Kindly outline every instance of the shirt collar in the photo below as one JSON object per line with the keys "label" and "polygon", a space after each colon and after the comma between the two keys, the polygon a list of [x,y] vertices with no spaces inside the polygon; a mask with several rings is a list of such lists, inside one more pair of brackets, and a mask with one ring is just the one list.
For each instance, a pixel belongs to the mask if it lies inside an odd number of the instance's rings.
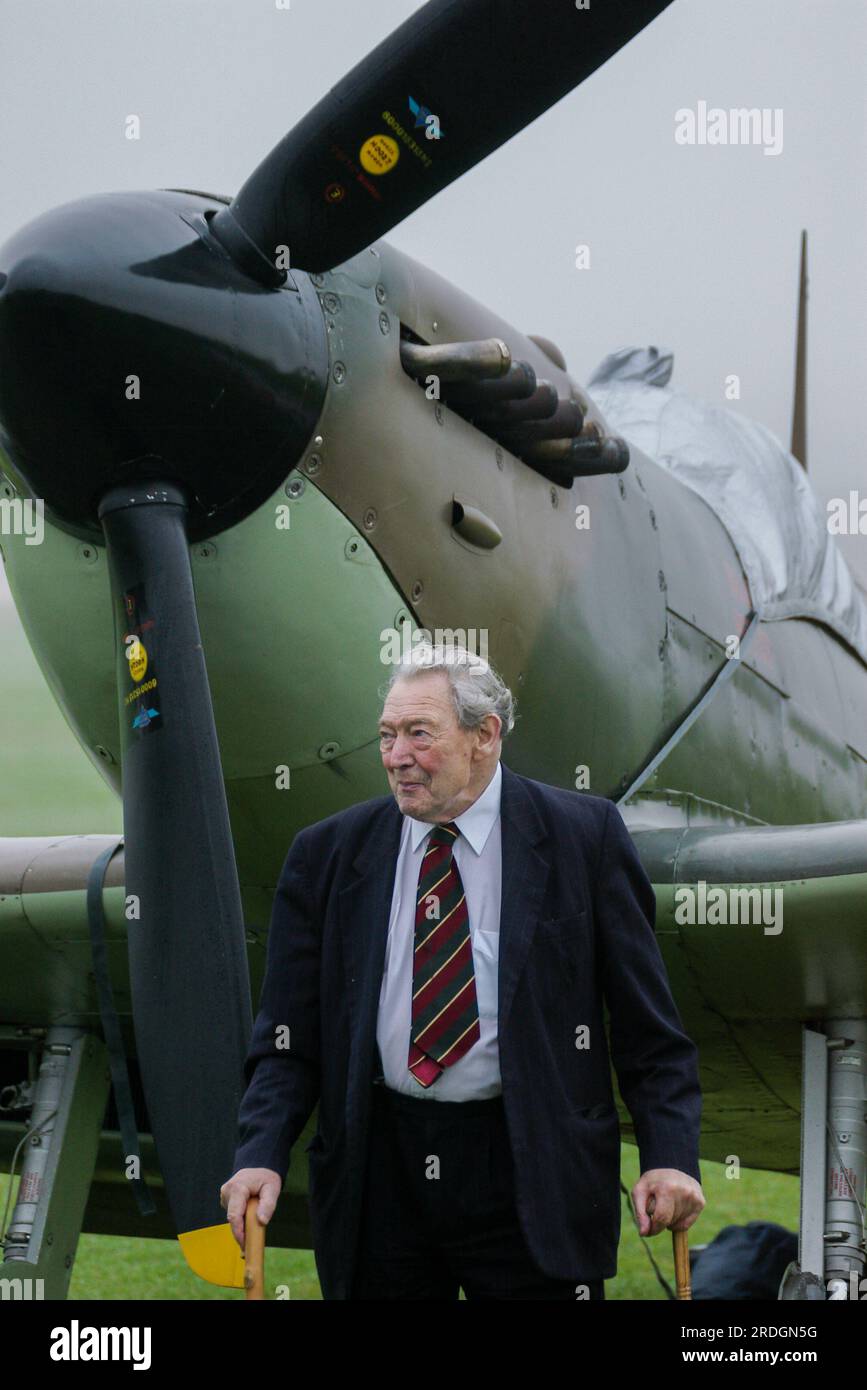
{"label": "shirt collar", "polygon": [[[481,855],[491,830],[500,812],[502,772],[501,765],[498,759],[493,776],[484,790],[470,807],[453,821],[476,854]],[[412,847],[415,851],[422,841],[434,828],[431,823],[404,816],[410,824]]]}

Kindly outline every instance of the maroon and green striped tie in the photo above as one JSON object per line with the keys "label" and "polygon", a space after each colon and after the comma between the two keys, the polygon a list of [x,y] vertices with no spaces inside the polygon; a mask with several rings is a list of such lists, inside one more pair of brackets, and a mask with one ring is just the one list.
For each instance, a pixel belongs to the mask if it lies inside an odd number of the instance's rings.
{"label": "maroon and green striped tie", "polygon": [[446,1067],[458,1061],[481,1036],[468,914],[464,888],[452,853],[459,829],[453,822],[434,826],[420,868],[415,919],[411,1037],[408,1062],[409,1069],[421,1086],[430,1087]]}

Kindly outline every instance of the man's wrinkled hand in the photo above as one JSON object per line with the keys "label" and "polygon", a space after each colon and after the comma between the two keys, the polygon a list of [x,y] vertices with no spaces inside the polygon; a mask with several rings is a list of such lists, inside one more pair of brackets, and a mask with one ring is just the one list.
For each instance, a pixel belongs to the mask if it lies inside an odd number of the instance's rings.
{"label": "man's wrinkled hand", "polygon": [[631,1196],[641,1236],[655,1236],[665,1229],[688,1230],[698,1218],[706,1203],[700,1184],[688,1174],[676,1169],[654,1169],[643,1173],[633,1188]]}
{"label": "man's wrinkled hand", "polygon": [[267,1225],[274,1211],[282,1189],[282,1179],[276,1171],[265,1168],[245,1168],[234,1174],[220,1189],[220,1203],[227,1211],[227,1217],[233,1234],[243,1253],[245,1249],[245,1218],[249,1199],[255,1195],[259,1198],[257,1216],[262,1225]]}

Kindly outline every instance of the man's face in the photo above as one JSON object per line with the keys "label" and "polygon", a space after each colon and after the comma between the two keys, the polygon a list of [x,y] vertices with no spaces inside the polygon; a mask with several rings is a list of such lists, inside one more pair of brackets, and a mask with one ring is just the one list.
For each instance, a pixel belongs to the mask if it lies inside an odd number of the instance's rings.
{"label": "man's face", "polygon": [[396,682],[387,696],[379,724],[381,754],[391,787],[402,813],[430,823],[455,819],[475,801],[490,780],[499,754],[499,719],[494,715],[486,716],[478,730],[464,731],[457,721],[447,675],[434,671]]}

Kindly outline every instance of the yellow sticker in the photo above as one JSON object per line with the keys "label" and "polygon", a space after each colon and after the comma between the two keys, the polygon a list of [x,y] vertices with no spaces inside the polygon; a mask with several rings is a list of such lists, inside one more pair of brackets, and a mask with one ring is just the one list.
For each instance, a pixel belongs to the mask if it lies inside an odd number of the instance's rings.
{"label": "yellow sticker", "polygon": [[379,176],[389,172],[397,163],[399,156],[399,147],[397,143],[391,136],[384,134],[378,134],[368,139],[361,148],[360,155],[360,161],[363,168],[368,173]]}
{"label": "yellow sticker", "polygon": [[133,637],[127,648],[127,658],[129,662],[131,678],[138,684],[142,680],[147,669],[148,660],[146,650],[138,637]]}

